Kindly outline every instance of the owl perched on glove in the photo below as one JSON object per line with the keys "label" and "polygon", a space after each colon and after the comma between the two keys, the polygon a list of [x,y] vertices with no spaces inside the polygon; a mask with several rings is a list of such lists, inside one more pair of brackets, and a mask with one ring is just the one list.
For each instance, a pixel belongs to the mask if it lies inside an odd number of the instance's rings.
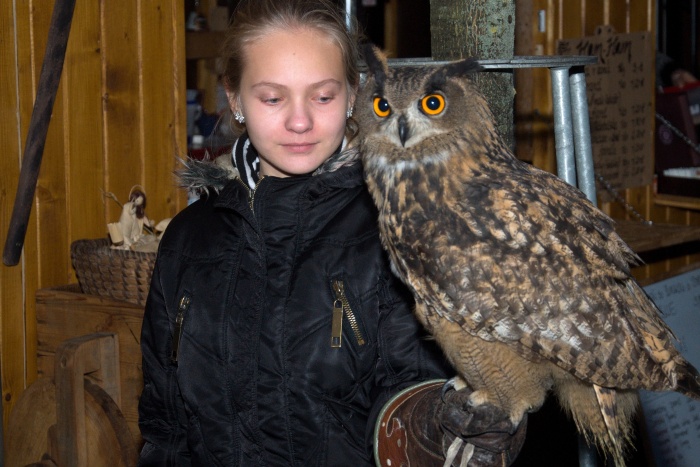
{"label": "owl perched on glove", "polygon": [[458,387],[466,383],[472,390],[467,406],[493,405],[506,413],[515,428],[525,414],[540,408],[550,390],[572,417],[579,431],[621,466],[629,444],[639,388],[655,391],[673,390],[700,400],[700,378],[697,371],[681,356],[672,343],[673,336],[656,307],[629,272],[639,258],[615,232],[613,221],[591,204],[581,192],[555,176],[518,160],[496,133],[492,113],[468,76],[479,69],[477,61],[467,60],[432,66],[389,68],[382,54],[376,48],[366,55],[369,76],[356,101],[356,116],[361,128],[356,144],[361,153],[369,189],[377,206],[383,243],[390,255],[396,274],[412,289],[416,302],[416,315],[439,344],[458,374],[453,383]]}

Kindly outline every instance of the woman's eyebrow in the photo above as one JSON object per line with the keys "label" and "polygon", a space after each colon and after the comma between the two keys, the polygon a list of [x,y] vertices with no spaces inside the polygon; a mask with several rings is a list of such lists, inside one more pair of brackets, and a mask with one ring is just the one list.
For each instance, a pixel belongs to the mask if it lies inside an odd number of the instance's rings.
{"label": "woman's eyebrow", "polygon": [[312,87],[317,88],[322,87],[328,84],[338,85],[338,86],[342,84],[341,82],[333,78],[328,78],[330,79],[323,80],[319,82],[312,84],[311,88]]}
{"label": "woman's eyebrow", "polygon": [[[270,87],[280,89],[285,89],[288,87],[282,84],[273,82],[266,81],[262,81],[251,85],[253,89],[261,87]],[[322,87],[328,84],[341,85],[341,82],[334,78],[330,78],[314,83],[313,83],[308,86],[312,88],[317,88]]]}

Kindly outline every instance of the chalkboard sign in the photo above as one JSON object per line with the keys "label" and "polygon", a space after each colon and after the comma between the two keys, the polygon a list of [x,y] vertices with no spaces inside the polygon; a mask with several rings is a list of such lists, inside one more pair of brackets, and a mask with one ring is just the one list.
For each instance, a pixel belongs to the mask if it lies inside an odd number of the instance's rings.
{"label": "chalkboard sign", "polygon": [[[695,467],[700,465],[700,402],[674,392],[659,393],[644,391],[639,391],[648,436],[656,464],[660,466],[685,467]],[[677,347],[686,359],[697,368],[700,368],[700,268],[645,287],[646,291],[663,312],[663,318],[679,340]]]}
{"label": "chalkboard sign", "polygon": [[[561,55],[588,55],[599,56],[598,64],[587,66],[585,70],[593,157],[595,173],[601,176],[617,190],[650,184],[653,177],[653,145],[654,115],[652,108],[654,69],[652,42],[652,35],[648,32],[616,34],[610,26],[598,27],[595,36],[557,41],[557,53]],[[610,199],[608,192],[600,192],[599,199],[604,200]]]}

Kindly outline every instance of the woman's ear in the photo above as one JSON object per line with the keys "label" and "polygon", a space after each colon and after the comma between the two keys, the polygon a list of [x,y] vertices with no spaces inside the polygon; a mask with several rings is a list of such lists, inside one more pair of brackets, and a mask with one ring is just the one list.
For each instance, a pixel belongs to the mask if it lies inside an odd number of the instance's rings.
{"label": "woman's ear", "polygon": [[348,109],[354,109],[354,106],[358,91],[355,87],[350,87],[349,91],[348,100]]}
{"label": "woman's ear", "polygon": [[240,107],[240,102],[238,98],[238,96],[235,92],[228,90],[226,90],[227,100],[228,100],[229,108],[231,109],[232,113],[234,113],[241,110]]}

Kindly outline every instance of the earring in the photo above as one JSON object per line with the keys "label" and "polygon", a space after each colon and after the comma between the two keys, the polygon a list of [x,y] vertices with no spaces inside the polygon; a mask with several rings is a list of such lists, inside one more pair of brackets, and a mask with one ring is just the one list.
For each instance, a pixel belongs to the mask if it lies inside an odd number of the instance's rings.
{"label": "earring", "polygon": [[353,111],[352,107],[348,108],[348,109],[346,113],[346,118],[348,119],[352,117]]}
{"label": "earring", "polygon": [[238,111],[238,110],[234,112],[234,118],[239,124],[243,124],[245,122],[245,118],[240,111]]}

